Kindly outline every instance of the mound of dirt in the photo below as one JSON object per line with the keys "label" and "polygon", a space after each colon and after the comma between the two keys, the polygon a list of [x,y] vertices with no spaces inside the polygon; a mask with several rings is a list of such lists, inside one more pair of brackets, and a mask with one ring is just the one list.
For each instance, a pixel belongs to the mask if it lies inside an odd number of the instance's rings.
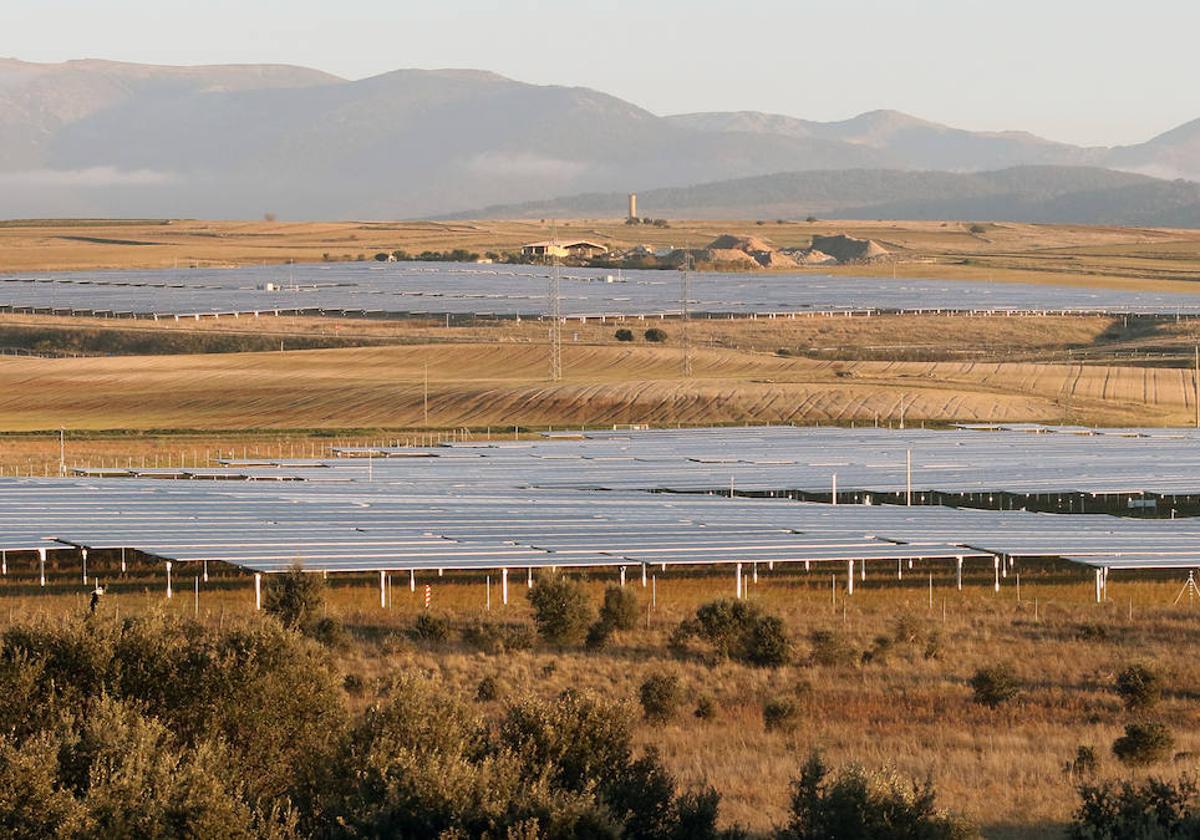
{"label": "mound of dirt", "polygon": [[890,252],[873,240],[860,239],[843,234],[828,236],[813,236],[811,252],[821,252],[832,257],[840,263],[857,263],[878,261],[890,256]]}
{"label": "mound of dirt", "polygon": [[753,236],[739,236],[731,234],[725,234],[718,237],[706,247],[711,250],[740,250],[748,253],[759,252],[772,252],[776,249],[769,241]]}
{"label": "mound of dirt", "polygon": [[696,258],[701,261],[710,263],[743,266],[749,268],[760,268],[760,263],[755,257],[743,250],[733,249],[707,248]]}
{"label": "mound of dirt", "polygon": [[830,256],[823,251],[816,251],[811,248],[805,251],[789,251],[788,254],[797,265],[837,265],[837,258]]}
{"label": "mound of dirt", "polygon": [[798,267],[798,263],[789,255],[780,251],[761,251],[753,254],[754,257],[762,267],[770,269],[779,269],[794,268]]}

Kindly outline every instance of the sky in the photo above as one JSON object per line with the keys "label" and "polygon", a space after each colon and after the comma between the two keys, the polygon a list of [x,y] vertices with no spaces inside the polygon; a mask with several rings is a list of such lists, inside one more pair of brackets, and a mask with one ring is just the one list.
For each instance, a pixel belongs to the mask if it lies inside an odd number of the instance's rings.
{"label": "sky", "polygon": [[161,64],[286,63],[318,68],[350,79],[402,68],[468,67],[490,70],[525,82],[587,86],[612,94],[660,114],[721,110],[759,110],[819,120],[840,120],[871,109],[888,108],[974,130],[1026,129],[1052,139],[1086,145],[1137,143],[1200,116],[1196,82],[1200,75],[1200,5],[1193,0],[849,0],[428,0],[43,0],[0,0],[0,56],[47,63],[86,57]]}

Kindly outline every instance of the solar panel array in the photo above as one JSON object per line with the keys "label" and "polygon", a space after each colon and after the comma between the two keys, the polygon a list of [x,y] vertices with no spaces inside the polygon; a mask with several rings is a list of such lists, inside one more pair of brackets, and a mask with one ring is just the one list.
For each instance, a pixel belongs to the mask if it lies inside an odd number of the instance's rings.
{"label": "solar panel array", "polygon": [[[90,271],[0,275],[0,309],[52,311],[67,313],[165,317],[264,312],[380,316],[423,315],[540,316],[547,312],[547,271],[544,267],[433,263],[383,263],[367,262],[235,268]],[[819,275],[697,273],[692,276],[689,309],[694,315],[896,311],[1087,312],[1200,316],[1200,297],[1188,294],[1094,289],[1088,287]],[[672,315],[680,311],[679,280],[673,271],[609,271],[597,269],[568,269],[562,277],[562,312],[568,316]]]}
{"label": "solar panel array", "polygon": [[732,563],[899,562],[915,558],[1064,556],[1093,565],[1117,568],[1195,566],[1200,558],[1200,519],[1131,519],[1100,515],[1062,515],[925,506],[833,505],[725,495],[731,471],[736,489],[783,490],[807,481],[825,488],[832,470],[886,487],[903,486],[901,453],[914,450],[914,485],[932,488],[944,480],[995,487],[998,481],[1027,481],[1034,487],[1077,485],[1080,465],[1116,475],[1095,477],[1099,487],[1120,486],[1134,466],[1173,487],[1200,491],[1194,453],[1200,432],[1149,430],[1085,436],[1072,429],[906,431],[770,428],[593,433],[580,437],[449,445],[423,450],[370,450],[347,450],[341,458],[226,465],[197,475],[258,480],[177,480],[153,478],[0,479],[0,551],[53,547],[133,548],[174,561],[222,561],[260,572],[281,571],[299,560],[308,568],[335,571],[533,568],[551,566],[636,566]]}

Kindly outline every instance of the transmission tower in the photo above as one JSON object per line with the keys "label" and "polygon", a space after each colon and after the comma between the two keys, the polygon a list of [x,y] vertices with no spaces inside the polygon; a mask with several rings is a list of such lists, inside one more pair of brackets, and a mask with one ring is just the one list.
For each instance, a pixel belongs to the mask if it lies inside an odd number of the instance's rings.
{"label": "transmission tower", "polygon": [[692,375],[692,349],[689,332],[690,275],[689,268],[690,253],[685,249],[684,261],[680,279],[681,331],[682,361],[682,376],[689,379]]}
{"label": "transmission tower", "polygon": [[562,317],[559,266],[554,256],[549,280],[548,305],[550,322],[549,333],[550,355],[550,381],[555,382],[561,381],[562,375],[562,364],[561,359],[562,345],[561,321]]}

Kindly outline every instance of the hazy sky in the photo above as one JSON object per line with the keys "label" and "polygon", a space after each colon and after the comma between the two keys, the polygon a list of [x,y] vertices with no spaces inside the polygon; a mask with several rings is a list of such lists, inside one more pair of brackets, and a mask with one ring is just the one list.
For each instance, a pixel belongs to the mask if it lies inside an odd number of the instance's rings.
{"label": "hazy sky", "polygon": [[0,55],[35,61],[93,57],[152,63],[276,62],[306,65],[354,79],[402,67],[468,67],[488,69],[528,82],[580,85],[601,89],[661,114],[703,110],[763,110],[822,120],[845,118],[869,109],[892,108],[971,129],[1026,129],[1062,141],[1104,145],[1136,142],[1200,116],[1200,4],[1193,0],[840,0],[503,0],[61,0],[0,0]]}

